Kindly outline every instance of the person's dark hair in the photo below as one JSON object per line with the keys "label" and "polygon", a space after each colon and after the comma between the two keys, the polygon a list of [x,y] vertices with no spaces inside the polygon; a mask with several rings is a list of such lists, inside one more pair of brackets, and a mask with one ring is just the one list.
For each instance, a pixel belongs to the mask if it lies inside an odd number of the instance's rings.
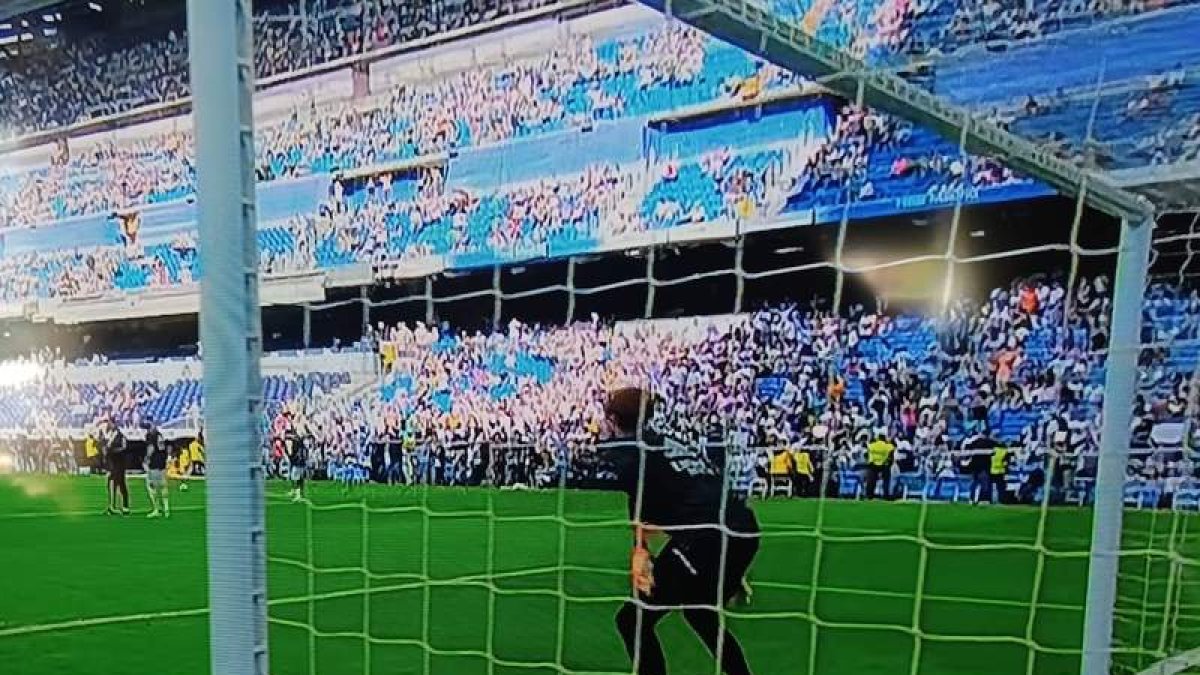
{"label": "person's dark hair", "polygon": [[641,388],[635,387],[627,387],[610,392],[605,405],[605,415],[616,427],[619,432],[626,434],[636,433],[639,422],[647,422],[650,412],[650,394]]}

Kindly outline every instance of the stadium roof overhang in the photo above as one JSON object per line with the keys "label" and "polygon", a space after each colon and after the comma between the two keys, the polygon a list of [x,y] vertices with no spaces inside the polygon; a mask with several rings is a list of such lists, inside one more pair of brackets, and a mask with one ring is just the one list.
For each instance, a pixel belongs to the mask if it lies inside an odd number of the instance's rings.
{"label": "stadium roof overhang", "polygon": [[889,72],[869,68],[862,61],[805,33],[798,25],[781,19],[753,0],[641,0],[645,4],[758,55],[779,66],[817,79],[821,86],[840,95],[925,126],[951,140],[959,141],[970,152],[1000,157],[1013,169],[1044,182],[1064,195],[1083,196],[1087,203],[1098,210],[1137,222],[1151,218],[1161,210],[1175,210],[1187,197],[1182,187],[1147,184],[1141,187],[1115,181],[1107,172],[1086,169],[1056,156],[1052,151],[1016,135]]}
{"label": "stadium roof overhang", "polygon": [[48,7],[62,4],[64,0],[8,0],[0,4],[0,20],[21,16]]}

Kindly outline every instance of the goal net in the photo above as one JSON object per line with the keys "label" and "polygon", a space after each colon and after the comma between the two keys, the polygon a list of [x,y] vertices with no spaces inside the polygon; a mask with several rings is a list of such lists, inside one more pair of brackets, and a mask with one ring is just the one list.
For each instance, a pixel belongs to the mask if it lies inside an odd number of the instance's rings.
{"label": "goal net", "polygon": [[[123,243],[68,251],[88,223],[4,232],[6,326],[46,319],[85,326],[59,333],[86,343],[99,320],[196,311],[196,278],[230,297],[205,305],[207,385],[207,426],[202,424],[199,358],[116,364],[0,363],[0,497],[1,539],[0,630],[0,657],[41,675],[67,657],[84,673],[127,668],[126,655],[154,662],[182,635],[177,670],[262,663],[278,673],[628,674],[651,653],[643,633],[626,653],[624,609],[642,623],[657,606],[634,592],[634,534],[642,518],[631,518],[613,466],[609,394],[631,386],[651,394],[637,451],[719,479],[720,520],[745,503],[762,527],[748,572],[729,578],[731,528],[722,526],[718,570],[695,569],[686,526],[653,539],[656,572],[715,576],[728,602],[687,606],[656,625],[670,673],[720,674],[722,657],[743,651],[753,673],[1059,674],[1169,675],[1200,670],[1200,476],[1195,449],[1200,411],[1200,294],[1195,275],[1200,218],[1174,213],[1130,224],[1094,209],[1092,175],[1062,192],[1013,168],[1017,158],[967,152],[972,132],[1009,130],[1062,160],[1123,170],[1136,157],[1152,169],[1200,157],[1200,120],[1166,120],[1195,97],[1192,72],[1173,61],[1198,43],[1184,28],[1200,19],[1189,3],[1113,3],[1084,21],[1034,0],[995,18],[992,3],[883,0],[713,1],[686,20],[722,13],[744,28],[772,13],[857,59],[903,62],[904,81],[982,112],[956,140],[871,106],[884,98],[859,72],[803,76],[643,6],[545,5],[500,27],[438,16],[416,21],[412,45],[318,67],[327,92],[278,62],[258,99],[257,135],[232,114],[206,125],[153,119],[149,128],[25,149],[0,178],[6,218],[87,217],[92,189],[144,197],[145,205],[96,221]],[[155,425],[134,429],[142,411],[179,413],[157,420],[178,446],[165,470],[175,508],[118,517],[116,479],[100,526],[97,480],[9,474],[77,472],[65,434],[74,433],[97,474],[124,425],[141,451]],[[284,39],[298,25],[365,49],[357,4],[310,3],[324,18],[253,16],[231,0],[226,24],[206,0],[191,2],[211,27],[253,24]],[[194,102],[170,102],[151,117],[193,104],[197,115],[250,109],[249,53],[207,61]],[[1115,31],[1123,45],[1163,44],[1151,83],[1124,51],[1119,65],[1070,30]],[[202,218],[244,244],[242,259],[204,245],[205,275],[185,220]],[[213,155],[257,162],[192,204],[194,168],[210,181]],[[59,572],[93,559],[126,563],[100,593]],[[1015,71],[1060,73],[1063,84],[1030,94]],[[373,3],[382,36],[402,3]],[[634,504],[669,486],[640,475]],[[1001,45],[982,62],[939,58]],[[143,175],[129,168],[158,152],[171,157]],[[228,93],[239,75],[241,107],[198,92]],[[1035,26],[1045,49],[1018,51]],[[37,198],[60,183],[72,202]],[[266,602],[268,641],[252,620]],[[265,535],[266,585],[254,564]],[[213,616],[213,646],[196,642]],[[263,342],[261,397],[253,364]],[[418,3],[422,14],[442,14],[442,3]],[[208,480],[187,472],[208,457]],[[105,419],[102,440],[84,426]]]}
{"label": "goal net", "polygon": [[1151,282],[1146,292],[1139,360],[1138,392],[1134,407],[1130,441],[1131,451],[1124,496],[1125,514],[1114,621],[1114,672],[1165,673],[1193,672],[1198,665],[1196,610],[1197,591],[1195,521],[1192,511],[1198,497],[1195,468],[1198,350],[1196,329],[1188,317],[1195,301],[1193,256],[1198,220],[1190,214],[1161,218],[1155,232]]}
{"label": "goal net", "polygon": [[[410,172],[347,178],[337,191],[361,207],[412,218],[411,206],[391,195],[461,201],[468,231],[477,217],[523,226],[512,214],[562,190],[586,189],[578,213],[549,215],[556,227],[591,234],[608,253],[553,255],[564,240],[544,239],[525,249],[495,238],[462,269],[419,256],[381,266],[394,280],[368,296],[304,308],[315,331],[366,331],[362,348],[378,359],[378,382],[350,397],[277,414],[290,418],[267,430],[268,448],[288,429],[351,452],[320,452],[303,502],[289,504],[281,487],[269,500],[272,662],[285,672],[630,672],[613,620],[629,597],[630,520],[619,495],[601,490],[605,467],[598,461],[605,394],[621,385],[647,386],[661,402],[653,416],[669,436],[719,456],[731,499],[747,497],[763,525],[761,549],[746,579],[751,596],[720,611],[757,672],[1045,673],[1078,671],[1083,641],[1099,431],[1119,222],[1059,196],[999,207],[976,205],[980,185],[1024,189],[1033,183],[948,143],[937,145],[948,171],[945,208],[894,218],[853,217],[875,199],[859,173],[834,183],[836,209],[808,209],[809,227],[775,229],[795,185],[780,180],[781,165],[824,159],[862,139],[892,147],[896,158],[916,157],[898,140],[927,132],[845,100],[832,106],[827,130],[784,136],[762,146],[713,145],[703,124],[660,124],[644,131],[652,159],[640,166],[607,167],[588,159],[598,148],[585,134],[567,134],[555,148],[578,164],[578,172],[526,181],[517,149],[490,156],[488,189],[446,190],[436,165]],[[1191,373],[1196,363],[1188,273],[1194,223],[1160,225],[1140,356],[1142,401],[1133,435],[1112,642],[1113,672],[1183,672],[1199,639],[1189,615],[1194,574]],[[672,672],[720,672],[679,616],[659,627]],[[722,200],[706,220],[670,228],[646,227],[654,195],[668,194],[683,214],[710,198],[710,189]],[[361,426],[369,442],[331,441],[330,430]],[[780,113],[757,106],[745,125],[769,127]],[[879,472],[871,464],[876,440],[894,448]],[[286,449],[267,458],[286,465]]]}

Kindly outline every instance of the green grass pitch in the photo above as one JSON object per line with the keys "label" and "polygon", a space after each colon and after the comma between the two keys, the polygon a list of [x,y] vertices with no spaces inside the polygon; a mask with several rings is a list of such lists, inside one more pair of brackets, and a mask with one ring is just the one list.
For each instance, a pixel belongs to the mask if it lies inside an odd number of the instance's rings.
{"label": "green grass pitch", "polygon": [[[314,485],[312,507],[283,500],[286,485],[269,484],[268,520],[272,672],[286,674],[434,673],[448,675],[554,673],[559,662],[568,672],[629,672],[611,620],[627,588],[628,531],[620,495],[591,492],[548,493],[370,487],[344,491],[330,484]],[[743,642],[756,674],[808,673],[814,643],[816,672],[958,674],[1077,673],[1090,512],[1060,507],[1042,514],[1031,508],[774,500],[755,504],[766,535],[753,571],[754,603],[731,610],[728,621]],[[105,485],[99,478],[9,477],[0,486],[0,671],[25,675],[130,673],[197,674],[208,672],[203,484],[172,495],[176,512],[169,521],[147,521],[141,481],[131,483],[140,514],[126,519],[101,516]],[[1130,512],[1127,519],[1125,548],[1166,551],[1173,531],[1176,556],[1132,554],[1123,558],[1117,631],[1123,648],[1117,669],[1133,673],[1155,660],[1154,651],[1178,652],[1200,644],[1193,562],[1173,566],[1196,548],[1188,531],[1194,517],[1164,512]],[[712,660],[676,616],[660,627],[673,674],[713,673]],[[1040,522],[1045,555],[1035,549]],[[813,535],[819,517],[823,537]]]}

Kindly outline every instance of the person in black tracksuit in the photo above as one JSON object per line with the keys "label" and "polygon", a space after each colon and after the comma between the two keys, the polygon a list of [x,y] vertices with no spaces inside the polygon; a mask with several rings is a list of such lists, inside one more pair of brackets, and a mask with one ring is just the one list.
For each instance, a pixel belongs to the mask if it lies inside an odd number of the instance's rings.
{"label": "person in black tracksuit", "polygon": [[[608,485],[629,495],[629,514],[636,527],[633,572],[636,600],[627,601],[616,616],[617,627],[638,675],[666,675],[665,657],[654,628],[672,610],[681,609],[687,622],[715,656],[719,650],[722,670],[728,675],[749,675],[750,670],[738,640],[721,626],[719,608],[734,598],[743,588],[743,580],[759,548],[760,529],[756,517],[746,502],[730,495],[720,467],[700,447],[673,442],[646,430],[639,434],[648,398],[640,389],[625,389],[612,393],[606,406],[606,418],[616,437],[601,454],[608,474],[616,477]],[[670,539],[651,563],[645,545],[645,531],[663,531]]]}
{"label": "person in black tracksuit", "polygon": [[293,431],[289,431],[285,437],[285,449],[287,453],[290,467],[289,476],[292,482],[292,489],[290,493],[293,501],[301,501],[304,497],[305,481],[307,477],[309,456],[310,437],[300,437]]}
{"label": "person in black tracksuit", "polygon": [[110,423],[107,437],[105,443],[105,455],[109,469],[107,482],[108,500],[108,506],[106,512],[110,515],[118,514],[118,493],[120,497],[120,504],[119,511],[121,515],[130,515],[130,505],[126,474],[128,467],[128,450],[126,438],[116,424]]}

